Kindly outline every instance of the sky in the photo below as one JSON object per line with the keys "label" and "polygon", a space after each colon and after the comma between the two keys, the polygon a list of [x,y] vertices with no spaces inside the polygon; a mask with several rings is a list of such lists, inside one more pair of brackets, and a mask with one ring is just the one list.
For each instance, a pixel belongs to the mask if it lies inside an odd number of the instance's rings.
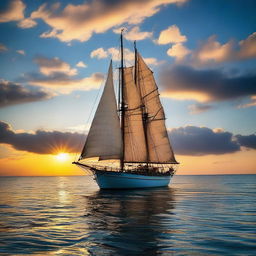
{"label": "sky", "polygon": [[166,126],[176,157],[180,164],[177,174],[183,175],[196,174],[249,174],[256,173],[255,151],[256,147],[256,18],[255,14],[256,4],[254,0],[227,0],[223,1],[205,0],[86,0],[60,1],[30,0],[1,0],[0,7],[0,175],[14,176],[61,175],[84,175],[83,171],[70,163],[77,158],[82,147],[103,88],[110,59],[113,59],[114,75],[116,79],[120,54],[119,47],[120,29],[124,29],[125,65],[129,66],[133,65],[133,43],[136,39],[138,50],[154,73],[159,89],[166,116]]}

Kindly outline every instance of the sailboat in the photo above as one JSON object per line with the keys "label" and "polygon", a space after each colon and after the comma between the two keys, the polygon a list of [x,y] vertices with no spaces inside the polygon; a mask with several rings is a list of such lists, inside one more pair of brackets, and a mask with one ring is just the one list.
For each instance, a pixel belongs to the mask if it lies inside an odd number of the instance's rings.
{"label": "sailboat", "polygon": [[147,65],[137,50],[136,45],[134,43],[135,55],[135,63],[134,67],[124,67],[123,34],[121,31],[120,43],[121,41],[121,65],[119,69],[119,81],[118,104],[116,98],[113,81],[112,60],[110,63],[104,89],[96,111],[87,137],[79,159],[73,163],[85,170],[90,171],[93,175],[100,189],[127,189],[140,188],[163,187],[168,185],[175,172],[175,167],[178,163],[175,158],[173,150],[169,140],[165,124],[165,114],[159,96],[158,88],[151,70]]}

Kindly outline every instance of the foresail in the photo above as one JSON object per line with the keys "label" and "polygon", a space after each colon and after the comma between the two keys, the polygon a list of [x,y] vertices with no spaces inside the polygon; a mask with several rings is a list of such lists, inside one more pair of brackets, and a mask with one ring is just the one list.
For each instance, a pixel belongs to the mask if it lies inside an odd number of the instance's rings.
{"label": "foresail", "polygon": [[124,162],[146,162],[147,158],[147,154],[145,142],[145,137],[143,128],[142,113],[141,107],[142,105],[138,90],[134,82],[133,75],[133,68],[124,68],[124,97],[127,108],[125,112],[124,139],[125,150],[124,151]]}
{"label": "foresail", "polygon": [[109,68],[108,75],[102,95],[97,109],[89,131],[84,147],[81,154],[80,160],[86,158],[99,157],[99,160],[117,159],[121,159],[121,152],[122,144],[120,124],[118,114],[113,82],[112,63],[111,61]]}
{"label": "foresail", "polygon": [[162,105],[160,101],[158,89],[154,79],[153,73],[148,67],[145,63],[141,56],[137,54],[136,80],[136,83],[140,91],[142,101],[144,104],[148,115],[147,132],[148,144],[149,158],[149,162],[161,162],[176,163],[175,157],[169,140],[168,135],[165,124],[165,117]]}

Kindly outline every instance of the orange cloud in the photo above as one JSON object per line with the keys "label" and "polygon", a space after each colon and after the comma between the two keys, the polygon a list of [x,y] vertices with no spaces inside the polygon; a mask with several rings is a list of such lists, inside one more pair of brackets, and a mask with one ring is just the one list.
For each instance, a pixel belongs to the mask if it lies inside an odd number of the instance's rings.
{"label": "orange cloud", "polygon": [[79,61],[76,65],[78,67],[82,68],[86,68],[87,66],[83,61]]}
{"label": "orange cloud", "polygon": [[27,18],[22,20],[18,23],[18,27],[26,29],[29,28],[31,28],[37,25],[37,22],[29,18]]}
{"label": "orange cloud", "polygon": [[46,87],[55,91],[59,93],[62,93],[67,94],[75,90],[81,90],[86,91],[98,89],[102,83],[104,78],[103,74],[99,73],[93,73],[91,76],[80,79],[78,78],[71,78],[62,73],[58,73],[47,77],[29,77],[29,81],[28,82],[29,84],[37,86]]}
{"label": "orange cloud", "polygon": [[48,76],[58,72],[64,73],[69,76],[73,76],[77,74],[77,70],[76,69],[72,69],[69,64],[63,61],[56,57],[52,58],[38,57],[33,60],[38,64],[40,72],[45,75]]}
{"label": "orange cloud", "polygon": [[90,55],[91,58],[95,58],[93,57],[100,59],[107,58],[108,56],[108,52],[106,51],[101,47],[102,48],[99,48],[95,50],[92,51]]}
{"label": "orange cloud", "polygon": [[158,44],[162,44],[177,43],[182,43],[187,41],[187,37],[184,35],[182,35],[179,29],[176,25],[172,25],[165,30],[161,31],[159,37],[157,41]]}
{"label": "orange cloud", "polygon": [[195,100],[199,102],[206,102],[210,101],[211,97],[206,93],[198,91],[189,91],[183,90],[185,91],[165,91],[161,92],[161,96],[165,98],[170,98],[180,100]]}
{"label": "orange cloud", "polygon": [[127,0],[116,2],[104,0],[94,0],[91,2],[78,5],[69,4],[62,10],[59,3],[50,5],[44,4],[31,14],[30,19],[41,19],[52,28],[50,31],[42,34],[42,37],[55,37],[62,41],[67,42],[74,40],[85,41],[89,40],[93,33],[102,33],[118,25],[126,23],[131,24],[140,24],[145,18],[150,17],[159,11],[161,6],[174,3],[178,4],[187,1],[185,0],[143,0],[139,1],[135,0]]}
{"label": "orange cloud", "polygon": [[[40,73],[25,74],[25,78],[28,83],[35,86],[46,87],[51,90],[55,91],[57,93],[62,93],[66,94],[71,92],[75,90],[83,90],[87,91],[89,90],[98,89],[103,81],[104,75],[100,73],[93,73],[90,77],[78,78],[74,77],[77,73],[77,69],[73,68],[67,63],[56,57],[55,58],[37,57],[33,60],[38,64]],[[79,62],[77,65],[85,67],[85,63]]]}
{"label": "orange cloud", "polygon": [[248,59],[256,57],[256,31],[250,35],[244,40],[242,40],[238,43],[233,40],[230,40],[226,43],[222,44],[216,40],[216,36],[214,35],[208,38],[207,41],[202,43],[200,47],[193,52],[191,56],[191,63],[196,66],[202,66],[206,64],[210,64],[219,63],[227,61],[236,61]]}
{"label": "orange cloud", "polygon": [[0,12],[0,22],[6,22],[22,20],[24,17],[24,11],[26,7],[26,5],[20,0],[11,0],[9,3],[9,4],[6,9]]}
{"label": "orange cloud", "polygon": [[237,55],[238,59],[246,59],[256,57],[256,32],[254,32],[246,38],[246,39],[239,42],[240,50]]}
{"label": "orange cloud", "polygon": [[169,49],[167,52],[168,55],[172,57],[176,58],[177,61],[180,61],[181,60],[190,53],[192,52],[180,43],[176,43],[178,44],[175,44],[170,48]]}
{"label": "orange cloud", "polygon": [[236,107],[239,108],[239,109],[242,108],[247,108],[256,106],[256,95],[255,95],[251,97],[251,102],[245,104],[241,104]]}
{"label": "orange cloud", "polygon": [[193,58],[202,63],[213,61],[218,62],[222,62],[227,60],[231,57],[233,46],[233,41],[230,41],[225,44],[221,45],[217,40],[216,42],[216,36],[214,35],[210,37],[209,37],[207,41],[201,45],[201,47],[193,53]]}

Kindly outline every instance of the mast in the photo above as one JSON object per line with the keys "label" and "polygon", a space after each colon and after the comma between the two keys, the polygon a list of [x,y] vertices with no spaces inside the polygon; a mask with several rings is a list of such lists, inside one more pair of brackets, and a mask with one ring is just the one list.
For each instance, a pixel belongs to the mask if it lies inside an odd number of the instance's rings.
{"label": "mast", "polygon": [[124,168],[124,162],[125,144],[125,138],[124,140],[125,134],[125,110],[124,93],[124,63],[123,46],[123,30],[122,28],[120,37],[121,43],[121,124],[122,142],[122,153],[120,161],[121,172]]}
{"label": "mast", "polygon": [[[149,159],[149,154],[148,137],[148,131],[147,133],[148,127],[148,114],[146,111],[144,101],[141,95],[141,92],[139,87],[139,92],[142,103],[141,109],[142,111],[142,118],[144,134],[145,139],[146,151],[146,164],[148,167]],[[136,41],[134,41],[134,45],[135,59],[135,67],[134,78],[135,84],[137,87],[140,86],[138,82],[137,84],[137,72],[139,72],[139,67],[137,61],[137,54]]]}

